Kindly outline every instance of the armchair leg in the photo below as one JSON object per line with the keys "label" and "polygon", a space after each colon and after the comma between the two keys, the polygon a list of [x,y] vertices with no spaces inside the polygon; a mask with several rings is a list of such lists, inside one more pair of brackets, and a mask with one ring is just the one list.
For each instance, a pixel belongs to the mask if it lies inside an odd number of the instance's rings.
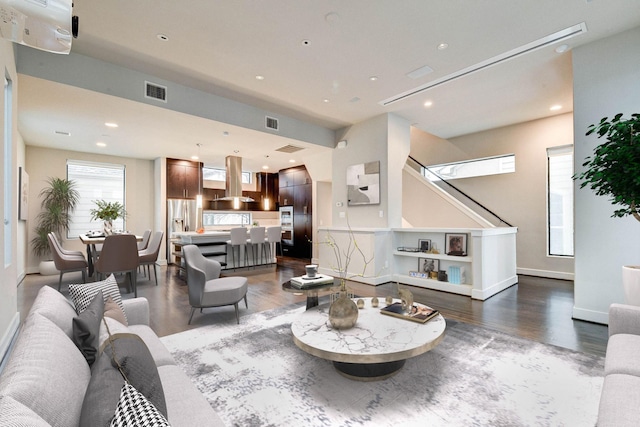
{"label": "armchair leg", "polygon": [[248,309],[248,306],[247,297],[245,293],[244,299],[246,308]]}
{"label": "armchair leg", "polygon": [[196,308],[194,307],[191,308],[191,312],[188,322],[189,326],[190,325]]}
{"label": "armchair leg", "polygon": [[158,286],[157,268],[157,267],[155,263],[153,265],[154,269],[154,273],[156,286]]}
{"label": "armchair leg", "polygon": [[237,324],[239,324],[239,309],[237,301],[234,305],[235,309],[236,317],[237,320]]}

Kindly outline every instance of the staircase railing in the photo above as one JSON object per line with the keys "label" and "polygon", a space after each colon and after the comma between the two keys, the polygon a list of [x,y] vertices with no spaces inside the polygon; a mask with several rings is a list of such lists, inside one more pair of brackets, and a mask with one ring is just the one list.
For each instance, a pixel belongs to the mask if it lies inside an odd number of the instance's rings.
{"label": "staircase railing", "polygon": [[510,223],[505,220],[485,206],[449,182],[437,173],[433,171],[428,167],[424,165],[419,161],[413,157],[409,155],[409,159],[421,168],[423,168],[431,174],[438,178],[442,182],[451,188],[471,202],[493,217],[497,219],[500,223],[504,224],[509,227],[514,227]]}

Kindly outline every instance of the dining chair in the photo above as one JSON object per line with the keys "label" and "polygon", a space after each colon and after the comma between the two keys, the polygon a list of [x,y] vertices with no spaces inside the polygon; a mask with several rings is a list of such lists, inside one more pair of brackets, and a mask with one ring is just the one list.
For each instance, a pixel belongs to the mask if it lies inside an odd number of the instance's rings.
{"label": "dining chair", "polygon": [[189,303],[192,308],[188,323],[190,324],[196,309],[200,308],[201,313],[203,308],[234,305],[237,323],[239,324],[239,311],[238,304],[243,298],[248,309],[247,294],[247,278],[237,276],[220,278],[221,266],[218,261],[204,257],[196,245],[185,245],[182,249],[187,275],[187,282],[189,298]]}
{"label": "dining chair", "polygon": [[142,251],[148,247],[152,232],[152,230],[148,229],[144,231],[141,241],[137,243],[138,251]]}
{"label": "dining chair", "polygon": [[277,256],[277,251],[278,245],[280,248],[280,254],[282,257],[282,227],[280,226],[267,227],[266,232],[265,247],[268,253],[267,257],[270,261],[274,256]]}
{"label": "dining chair", "polygon": [[119,234],[115,235],[110,235],[106,237],[103,245],[102,251],[95,265],[95,269],[101,279],[108,274],[125,273],[129,278],[130,287],[133,289],[134,295],[137,298],[137,269],[139,264],[139,260],[136,236],[131,234]]}
{"label": "dining chair", "polygon": [[249,231],[249,239],[246,240],[246,247],[247,249],[251,248],[253,265],[255,266],[258,265],[257,258],[258,260],[258,251],[260,256],[260,263],[262,263],[262,254],[266,255],[264,244],[265,243],[266,233],[265,234],[266,228],[264,227],[252,227]]}
{"label": "dining chair", "polygon": [[88,264],[82,252],[80,251],[72,251],[64,249],[53,232],[49,232],[47,236],[55,267],[60,273],[58,287],[58,291],[60,291],[63,274],[68,272],[81,271],[82,275],[82,282],[86,284],[86,279]]}
{"label": "dining chair", "polygon": [[[245,247],[244,248],[245,261],[245,265],[249,264],[248,263],[247,252],[246,248],[247,238],[247,227],[238,227],[230,229],[230,240],[227,241],[227,245],[231,247],[232,262],[233,268],[241,267],[241,262],[240,258],[241,254],[241,248]],[[238,260],[237,265],[235,259],[235,251],[237,247],[238,253]]]}
{"label": "dining chair", "polygon": [[156,262],[157,261],[164,233],[163,231],[156,231],[153,236],[150,240],[146,249],[138,251],[139,261],[139,266],[141,266],[144,273],[144,267],[147,266],[147,271],[146,275],[150,280],[150,265],[153,265],[154,269],[154,273],[156,286],[158,285],[157,269]]}

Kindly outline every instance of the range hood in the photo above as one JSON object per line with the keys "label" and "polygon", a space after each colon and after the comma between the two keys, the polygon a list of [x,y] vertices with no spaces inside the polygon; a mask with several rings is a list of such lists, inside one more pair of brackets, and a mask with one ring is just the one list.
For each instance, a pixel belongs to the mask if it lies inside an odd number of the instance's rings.
{"label": "range hood", "polygon": [[219,200],[235,200],[237,199],[241,202],[253,202],[254,199],[242,195],[242,158],[237,156],[227,156],[225,160],[226,172],[226,176],[225,197],[218,199]]}

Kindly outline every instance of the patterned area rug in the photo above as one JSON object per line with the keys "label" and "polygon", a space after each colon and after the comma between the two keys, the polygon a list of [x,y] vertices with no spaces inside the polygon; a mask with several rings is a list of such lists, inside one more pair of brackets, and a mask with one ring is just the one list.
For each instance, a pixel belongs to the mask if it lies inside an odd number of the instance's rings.
{"label": "patterned area rug", "polygon": [[484,328],[448,320],[445,338],[435,349],[409,360],[398,374],[384,381],[364,382],[349,380],[336,372],[331,362],[307,354],[294,345],[290,329],[291,322],[305,307],[290,306],[240,318],[242,324],[211,325],[161,338],[163,342],[224,421],[231,426],[392,426],[422,425],[439,426],[595,426],[602,383],[603,358],[518,338]]}

